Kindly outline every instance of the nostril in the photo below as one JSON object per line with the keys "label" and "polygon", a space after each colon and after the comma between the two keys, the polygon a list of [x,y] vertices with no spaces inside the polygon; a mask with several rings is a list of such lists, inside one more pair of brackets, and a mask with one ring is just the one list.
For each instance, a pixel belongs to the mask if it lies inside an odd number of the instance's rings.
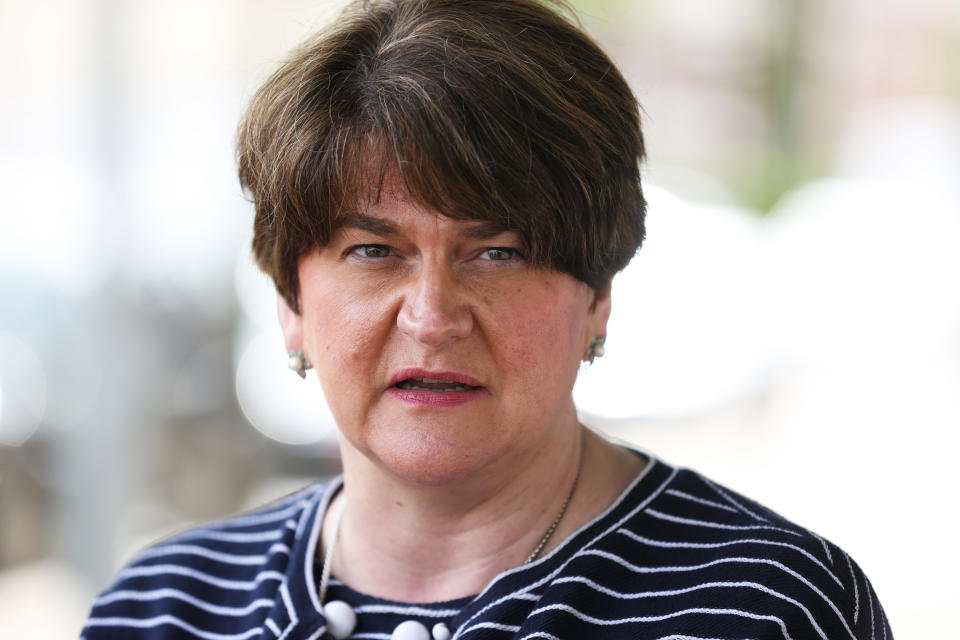
{"label": "nostril", "polygon": [[469,305],[454,285],[449,282],[421,277],[409,291],[404,300],[397,319],[397,324],[401,331],[426,344],[438,344],[448,340],[464,337],[472,330],[472,319]]}

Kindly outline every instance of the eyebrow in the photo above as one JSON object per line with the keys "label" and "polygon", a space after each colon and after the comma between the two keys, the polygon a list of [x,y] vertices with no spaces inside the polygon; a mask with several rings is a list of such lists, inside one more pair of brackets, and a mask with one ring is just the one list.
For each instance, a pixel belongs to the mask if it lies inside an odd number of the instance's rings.
{"label": "eyebrow", "polygon": [[[341,219],[340,226],[344,228],[352,228],[383,236],[395,236],[401,234],[399,226],[391,220],[367,215],[360,213],[354,212],[346,215]],[[492,238],[504,233],[516,232],[500,222],[490,221],[478,221],[468,225],[462,230],[463,235],[471,239],[480,240]]]}
{"label": "eyebrow", "polygon": [[504,233],[515,233],[515,231],[502,223],[493,221],[477,221],[476,223],[469,226],[463,231],[464,235],[472,239],[483,240],[495,237]]}
{"label": "eyebrow", "polygon": [[358,213],[351,213],[344,216],[341,220],[340,226],[357,229],[385,236],[400,235],[399,227],[392,221],[387,219],[374,217]]}

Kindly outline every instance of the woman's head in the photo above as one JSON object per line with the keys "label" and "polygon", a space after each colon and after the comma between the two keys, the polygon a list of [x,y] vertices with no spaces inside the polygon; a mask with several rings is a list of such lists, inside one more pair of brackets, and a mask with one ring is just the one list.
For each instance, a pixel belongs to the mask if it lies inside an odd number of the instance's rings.
{"label": "woman's head", "polygon": [[618,70],[595,44],[559,12],[565,7],[532,0],[374,0],[354,2],[333,26],[305,44],[258,90],[240,127],[238,153],[240,180],[253,198],[256,210],[254,253],[259,264],[272,278],[291,310],[299,310],[298,262],[312,248],[325,246],[341,223],[380,199],[383,189],[395,185],[414,203],[452,219],[486,221],[521,236],[529,263],[569,274],[599,291],[629,261],[643,240],[645,205],[637,166],[644,153],[636,100]]}

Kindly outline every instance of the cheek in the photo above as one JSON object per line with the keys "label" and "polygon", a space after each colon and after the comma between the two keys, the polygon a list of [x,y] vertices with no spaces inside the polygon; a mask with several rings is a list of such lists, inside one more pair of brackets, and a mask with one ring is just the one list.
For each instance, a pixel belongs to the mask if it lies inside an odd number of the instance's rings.
{"label": "cheek", "polygon": [[324,395],[336,422],[342,430],[349,425],[361,424],[366,420],[371,394],[376,388],[376,381],[382,379],[383,372],[379,370],[384,337],[389,331],[384,319],[388,314],[383,303],[371,302],[369,298],[362,299],[346,297],[341,292],[339,296],[333,294],[317,298],[304,316],[305,345],[310,356]]}
{"label": "cheek", "polygon": [[389,315],[388,306],[383,300],[368,296],[362,297],[345,295],[337,291],[321,292],[315,296],[304,316],[304,333],[308,352],[316,361],[313,366],[338,368],[349,364],[351,371],[364,360],[368,351],[375,347],[379,335],[385,330],[383,325]]}
{"label": "cheek", "polygon": [[579,306],[567,298],[557,296],[551,291],[535,292],[523,291],[522,306],[503,327],[506,335],[504,343],[509,345],[509,369],[514,375],[528,377],[531,385],[540,385],[559,378],[565,386],[568,379],[571,385],[579,366],[581,346],[586,330],[585,315]]}

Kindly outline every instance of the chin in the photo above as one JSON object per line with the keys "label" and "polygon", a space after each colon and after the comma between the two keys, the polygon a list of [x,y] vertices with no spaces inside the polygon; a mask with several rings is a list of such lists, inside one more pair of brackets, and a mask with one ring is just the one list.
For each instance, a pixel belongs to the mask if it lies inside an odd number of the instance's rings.
{"label": "chin", "polygon": [[490,442],[478,448],[476,441],[468,443],[431,434],[416,433],[393,439],[382,446],[371,447],[369,456],[376,465],[407,481],[427,486],[447,486],[468,480],[497,460],[502,453],[495,450]]}

